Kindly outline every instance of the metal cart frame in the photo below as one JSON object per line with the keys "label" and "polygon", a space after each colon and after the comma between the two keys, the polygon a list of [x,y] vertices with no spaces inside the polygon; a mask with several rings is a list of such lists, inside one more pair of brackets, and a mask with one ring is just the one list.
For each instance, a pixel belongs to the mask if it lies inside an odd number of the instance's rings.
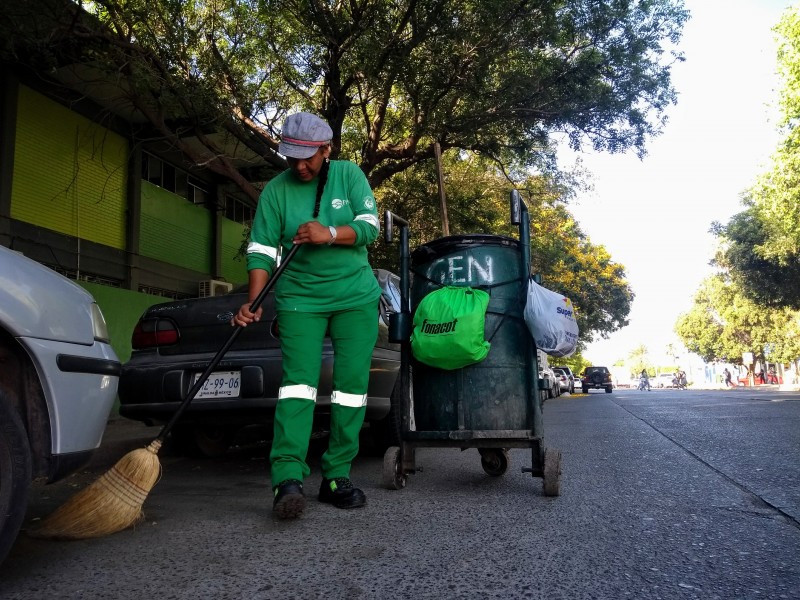
{"label": "metal cart frame", "polygon": [[[408,230],[409,222],[386,210],[384,233],[386,243],[392,243],[394,227],[399,228],[401,311],[390,316],[389,335],[392,342],[401,343],[400,387],[399,424],[400,445],[388,448],[384,456],[382,475],[382,485],[390,489],[403,489],[409,475],[422,470],[416,466],[415,451],[417,447],[437,447],[478,448],[483,469],[490,476],[502,476],[510,466],[508,448],[531,448],[531,467],[522,467],[522,471],[543,479],[543,493],[547,496],[560,496],[561,456],[559,451],[544,446],[541,401],[539,389],[534,341],[531,336],[526,336],[534,351],[525,354],[532,357],[533,364],[527,365],[525,380],[529,390],[527,411],[529,430],[469,430],[461,428],[453,431],[418,431],[413,428],[413,388],[410,338],[412,329],[412,315],[410,307],[410,260]],[[527,207],[515,189],[510,198],[511,223],[519,226],[520,256],[520,276],[525,282],[530,275],[530,221]],[[463,415],[463,398],[457,398],[457,410]],[[459,426],[463,425],[463,419],[459,418]]]}

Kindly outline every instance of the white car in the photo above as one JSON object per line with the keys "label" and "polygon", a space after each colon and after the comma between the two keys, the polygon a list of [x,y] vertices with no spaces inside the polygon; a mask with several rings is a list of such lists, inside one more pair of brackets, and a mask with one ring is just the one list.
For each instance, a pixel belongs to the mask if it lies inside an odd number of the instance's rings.
{"label": "white car", "polygon": [[673,382],[674,374],[670,373],[661,373],[655,378],[651,380],[651,387],[666,388],[673,387]]}
{"label": "white car", "polygon": [[552,370],[555,375],[559,385],[560,393],[566,393],[564,392],[574,393],[574,385],[566,371],[562,368],[557,367],[553,367]]}
{"label": "white car", "polygon": [[33,479],[43,479],[50,483],[58,480],[84,466],[100,443],[116,395],[120,363],[110,344],[106,323],[99,308],[90,294],[72,281],[8,248],[0,246],[0,405],[0,563],[4,559],[14,542],[26,512],[28,492]]}
{"label": "white car", "polygon": [[552,368],[555,369],[557,368],[562,370],[566,374],[569,381],[569,393],[574,394],[575,392],[575,384],[576,380],[579,381],[579,378],[577,378],[569,366],[557,366]]}
{"label": "white car", "polygon": [[540,366],[539,371],[540,389],[545,392],[548,398],[553,398],[559,396],[561,394],[559,383],[553,370],[549,368],[543,368]]}

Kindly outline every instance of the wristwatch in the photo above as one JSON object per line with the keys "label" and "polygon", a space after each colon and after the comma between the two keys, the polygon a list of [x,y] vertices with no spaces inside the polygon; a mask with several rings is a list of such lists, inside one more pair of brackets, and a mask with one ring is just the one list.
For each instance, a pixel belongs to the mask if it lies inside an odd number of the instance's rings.
{"label": "wristwatch", "polygon": [[333,245],[337,238],[337,231],[335,227],[334,226],[330,226],[328,227],[331,237],[331,238],[327,243],[327,245]]}

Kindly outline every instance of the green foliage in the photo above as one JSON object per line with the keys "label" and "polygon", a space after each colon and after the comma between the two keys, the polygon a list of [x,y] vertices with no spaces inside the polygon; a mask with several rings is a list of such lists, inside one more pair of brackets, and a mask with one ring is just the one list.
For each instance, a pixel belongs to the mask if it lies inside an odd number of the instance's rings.
{"label": "green foliage", "polygon": [[580,375],[587,367],[592,366],[592,362],[583,357],[584,356],[578,351],[571,356],[567,358],[550,359],[551,366],[568,366],[576,377],[580,377]]}
{"label": "green foliage", "polygon": [[723,238],[723,243],[717,254],[716,263],[727,271],[745,296],[757,303],[766,306],[800,308],[800,260],[794,259],[784,264],[764,257],[760,250],[766,244],[769,235],[765,228],[756,208],[752,206],[732,217],[727,225],[723,227],[718,226],[717,230]]}
{"label": "green foliage", "polygon": [[412,166],[432,160],[434,144],[474,152],[498,162],[512,175],[527,167],[553,169],[550,134],[567,132],[571,144],[619,153],[632,148],[644,154],[646,141],[660,132],[666,108],[677,99],[670,79],[672,63],[683,58],[673,52],[688,15],[680,0],[589,2],[585,0],[519,2],[512,0],[466,3],[461,0],[356,0],[342,4],[309,0],[232,0],[181,2],[170,0],[102,0],[80,4],[91,16],[81,14],[66,0],[34,0],[23,3],[4,3],[0,23],[2,57],[24,64],[43,55],[50,63],[71,64],[76,75],[116,87],[138,117],[148,121],[154,134],[181,148],[196,162],[227,176],[253,199],[256,191],[224,152],[228,146],[208,134],[216,128],[280,168],[284,161],[275,154],[278,128],[285,113],[302,108],[317,112],[328,120],[343,154],[358,161],[375,188]]}
{"label": "green foliage", "polygon": [[715,224],[713,231],[720,237],[722,244],[717,257],[718,264],[727,269],[744,294],[755,302],[769,306],[800,308],[800,202],[800,131],[797,126],[800,121],[800,7],[794,7],[787,10],[776,29],[780,37],[778,60],[783,82],[781,98],[785,136],[771,159],[771,167],[757,179],[745,197],[745,210],[736,215],[725,225]]}
{"label": "green foliage", "polygon": [[[581,348],[595,336],[605,337],[626,324],[634,295],[625,277],[624,267],[612,261],[606,249],[592,244],[580,228],[564,202],[570,192],[550,176],[528,177],[518,188],[528,206],[531,219],[531,249],[532,271],[541,275],[543,285],[572,299],[580,331]],[[443,156],[450,234],[482,233],[518,237],[517,228],[509,223],[509,183],[494,163],[469,153],[457,153],[450,151]],[[377,191],[381,210],[391,210],[411,223],[409,234],[411,248],[442,236],[442,229],[435,168],[431,165],[420,165],[394,177]],[[379,242],[371,250],[371,264],[394,270],[398,269],[399,259],[397,245],[387,246]]]}
{"label": "green foliage", "polygon": [[753,352],[757,360],[765,359],[765,349],[769,349],[770,361],[790,362],[800,356],[800,313],[786,308],[771,308],[755,303],[745,296],[735,283],[730,282],[722,275],[716,275],[705,280],[696,295],[693,307],[680,316],[676,324],[676,332],[689,351],[696,353],[708,362],[722,361],[740,364],[743,352]]}
{"label": "green foliage", "polygon": [[651,377],[655,375],[656,371],[655,367],[650,359],[648,349],[643,345],[641,345],[631,351],[625,364],[629,369],[632,376],[637,377],[645,369]]}
{"label": "green foliage", "polygon": [[[614,262],[605,248],[591,244],[566,208],[570,182],[556,171],[551,136],[566,133],[571,145],[618,153],[632,149],[643,155],[646,142],[661,131],[666,109],[676,101],[670,67],[683,58],[674,51],[688,14],[681,0],[551,1],[365,0],[337,3],[310,0],[233,0],[178,2],[171,0],[102,0],[77,4],[65,0],[36,0],[3,4],[0,17],[0,57],[24,67],[46,64],[90,91],[97,81],[139,128],[134,137],[181,151],[193,163],[227,178],[255,203],[260,183],[287,165],[276,152],[280,125],[285,115],[301,108],[319,113],[331,124],[338,155],[360,163],[382,204],[412,222],[412,246],[441,235],[434,149],[438,143],[444,154],[451,233],[514,234],[507,217],[508,190],[518,187],[531,208],[533,267],[547,286],[572,298],[584,343],[625,326],[633,297],[623,266]],[[233,158],[234,151],[265,159],[272,169],[255,171]],[[375,247],[376,265],[392,261],[389,249]]]}

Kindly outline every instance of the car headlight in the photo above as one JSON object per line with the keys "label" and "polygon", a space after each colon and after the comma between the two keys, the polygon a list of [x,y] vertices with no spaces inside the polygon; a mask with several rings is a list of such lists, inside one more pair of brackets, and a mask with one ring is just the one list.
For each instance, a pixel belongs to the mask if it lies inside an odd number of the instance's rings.
{"label": "car headlight", "polygon": [[99,307],[96,303],[91,303],[91,314],[94,339],[101,342],[110,343],[110,336],[108,330],[107,324]]}

